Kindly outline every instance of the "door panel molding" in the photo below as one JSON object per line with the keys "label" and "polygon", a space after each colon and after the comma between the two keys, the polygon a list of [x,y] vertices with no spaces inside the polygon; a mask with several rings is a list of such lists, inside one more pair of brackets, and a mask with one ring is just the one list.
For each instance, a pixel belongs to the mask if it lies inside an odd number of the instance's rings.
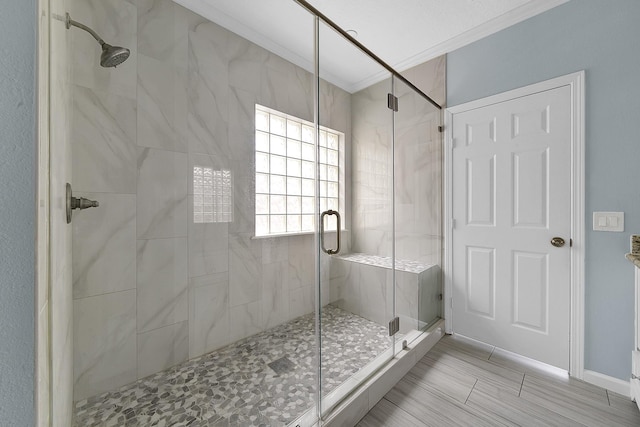
{"label": "door panel molding", "polygon": [[[459,113],[507,101],[566,86],[571,88],[571,117],[572,121],[571,156],[571,233],[572,244],[570,258],[570,311],[570,350],[569,373],[575,378],[584,379],[584,291],[585,223],[585,135],[584,127],[585,105],[585,70],[559,77],[448,108],[445,111],[444,168],[444,208],[443,219],[445,231],[443,265],[445,287],[444,292],[445,333],[453,333],[452,313],[453,231],[455,224],[453,218],[453,147],[457,144],[467,144],[471,141],[454,141],[452,133],[453,115]],[[550,126],[543,113],[539,113],[540,124]],[[528,126],[524,127],[520,118],[520,131],[530,130]],[[543,126],[539,131],[545,131]]]}

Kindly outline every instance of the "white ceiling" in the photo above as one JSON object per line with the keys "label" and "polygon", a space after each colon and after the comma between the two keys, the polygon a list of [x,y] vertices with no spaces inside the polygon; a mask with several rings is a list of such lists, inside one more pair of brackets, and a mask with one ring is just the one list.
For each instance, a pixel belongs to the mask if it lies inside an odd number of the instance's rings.
{"label": "white ceiling", "polygon": [[[345,30],[357,30],[357,40],[394,68],[401,71],[458,48],[561,4],[569,0],[307,0],[311,4]],[[293,0],[173,0],[187,8],[310,71],[313,63],[313,18]],[[322,26],[320,30],[320,67],[322,77],[350,92],[355,92],[385,78],[388,74],[377,64],[361,53],[337,34]]]}

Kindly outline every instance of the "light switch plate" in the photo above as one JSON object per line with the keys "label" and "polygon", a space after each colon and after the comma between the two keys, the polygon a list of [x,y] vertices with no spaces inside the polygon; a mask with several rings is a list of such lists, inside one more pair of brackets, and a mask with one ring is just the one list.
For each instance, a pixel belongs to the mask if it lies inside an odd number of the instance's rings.
{"label": "light switch plate", "polygon": [[624,212],[593,212],[593,230],[597,231],[624,232]]}

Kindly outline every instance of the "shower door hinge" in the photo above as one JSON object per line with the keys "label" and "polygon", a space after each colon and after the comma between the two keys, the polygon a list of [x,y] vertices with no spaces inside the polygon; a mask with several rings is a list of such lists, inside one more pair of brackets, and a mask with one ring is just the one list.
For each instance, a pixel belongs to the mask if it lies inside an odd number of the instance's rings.
{"label": "shower door hinge", "polygon": [[396,317],[389,321],[389,336],[392,336],[396,334],[399,330],[399,317]]}
{"label": "shower door hinge", "polygon": [[398,98],[392,94],[390,93],[388,93],[388,108],[396,112],[398,111]]}

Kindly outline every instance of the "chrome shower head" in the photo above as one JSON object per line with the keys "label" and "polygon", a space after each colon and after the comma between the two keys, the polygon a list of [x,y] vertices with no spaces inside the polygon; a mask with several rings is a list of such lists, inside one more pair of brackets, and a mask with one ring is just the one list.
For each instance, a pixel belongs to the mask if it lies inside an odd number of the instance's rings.
{"label": "chrome shower head", "polygon": [[113,46],[103,42],[102,47],[102,52],[100,60],[100,65],[104,67],[115,67],[119,65],[125,61],[129,57],[130,53],[129,49],[117,46]]}
{"label": "chrome shower head", "polygon": [[70,15],[66,13],[65,21],[67,30],[73,26],[77,27],[86,31],[94,37],[102,47],[102,52],[100,60],[100,65],[104,67],[115,67],[121,64],[129,57],[130,53],[129,49],[117,46],[113,46],[106,43],[104,41],[96,32],[87,26],[71,19]]}

